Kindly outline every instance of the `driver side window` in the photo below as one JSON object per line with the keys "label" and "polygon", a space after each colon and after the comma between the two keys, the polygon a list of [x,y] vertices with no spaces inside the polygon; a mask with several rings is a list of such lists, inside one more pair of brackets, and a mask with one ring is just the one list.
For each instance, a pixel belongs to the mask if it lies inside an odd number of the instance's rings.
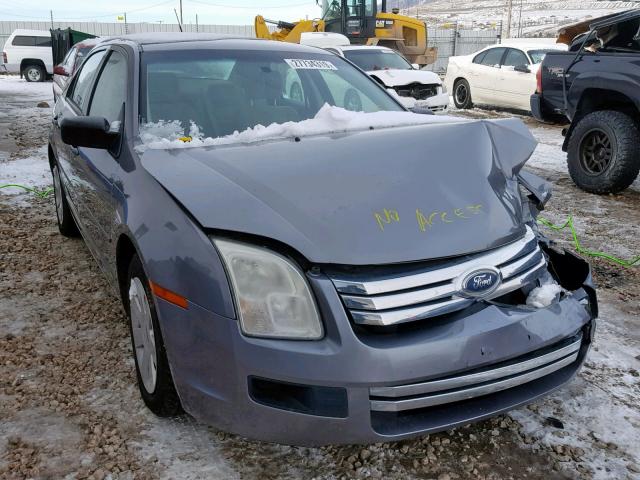
{"label": "driver side window", "polygon": [[104,117],[111,123],[119,119],[122,106],[125,102],[126,98],[127,72],[127,64],[126,57],[121,53],[114,50],[111,53],[103,68],[96,85],[89,110],[89,115]]}
{"label": "driver side window", "polygon": [[96,53],[87,59],[74,79],[74,83],[69,89],[67,93],[67,97],[82,113],[86,112],[91,92],[91,87],[96,76],[100,65],[106,51],[103,50]]}

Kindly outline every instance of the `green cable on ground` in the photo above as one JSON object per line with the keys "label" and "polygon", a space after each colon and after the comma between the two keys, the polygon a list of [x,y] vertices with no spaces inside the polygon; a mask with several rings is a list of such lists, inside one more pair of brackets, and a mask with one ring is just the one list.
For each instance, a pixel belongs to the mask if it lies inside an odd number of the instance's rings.
{"label": "green cable on ground", "polygon": [[40,190],[35,188],[33,188],[18,184],[7,184],[3,185],[0,185],[0,189],[4,188],[13,187],[20,188],[25,190],[34,194],[40,198],[45,198],[53,192],[53,188],[51,187],[44,189]]}
{"label": "green cable on ground", "polygon": [[570,214],[567,220],[563,225],[556,225],[549,221],[543,218],[538,218],[537,221],[541,224],[546,226],[554,230],[559,231],[569,227],[572,235],[574,246],[576,251],[587,256],[603,258],[615,263],[624,267],[632,267],[640,262],[640,255],[628,261],[603,252],[592,251],[585,248],[580,245],[575,227],[573,222],[573,218]]}

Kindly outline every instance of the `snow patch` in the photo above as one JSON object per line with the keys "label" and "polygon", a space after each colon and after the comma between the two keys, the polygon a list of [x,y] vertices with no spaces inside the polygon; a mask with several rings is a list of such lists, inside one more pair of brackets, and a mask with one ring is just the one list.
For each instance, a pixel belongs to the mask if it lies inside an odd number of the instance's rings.
{"label": "snow patch", "polygon": [[16,96],[28,96],[46,100],[53,101],[53,97],[52,82],[28,82],[16,75],[4,75],[0,77],[0,95],[10,94]]}
{"label": "snow patch", "polygon": [[537,308],[544,308],[550,305],[559,299],[559,295],[565,290],[554,280],[552,276],[547,273],[547,274],[542,277],[540,281],[540,285],[532,290],[529,294],[526,300],[526,305]]}
{"label": "snow patch", "polygon": [[258,125],[240,132],[217,138],[203,137],[198,126],[192,122],[189,133],[190,141],[180,140],[185,135],[179,121],[147,123],[140,125],[140,137],[143,144],[137,148],[143,152],[146,148],[155,149],[165,149],[188,148],[259,142],[259,141],[364,130],[372,128],[385,128],[426,124],[466,122],[470,120],[445,116],[426,115],[409,112],[393,112],[385,111],[368,113],[348,111],[342,108],[325,104],[313,118],[298,122],[274,123],[268,126]]}
{"label": "snow patch", "polygon": [[[0,185],[13,184],[23,185],[30,188],[41,188],[48,187],[52,184],[47,155],[47,146],[40,147],[32,156],[0,163]],[[13,187],[0,188],[0,193],[7,195],[14,195],[27,192],[24,189]]]}

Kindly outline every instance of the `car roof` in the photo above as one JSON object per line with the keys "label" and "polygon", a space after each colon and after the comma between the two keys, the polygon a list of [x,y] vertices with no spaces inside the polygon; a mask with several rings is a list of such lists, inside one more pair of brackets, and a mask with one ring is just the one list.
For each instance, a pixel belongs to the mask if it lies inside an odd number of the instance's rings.
{"label": "car roof", "polygon": [[15,36],[16,35],[20,35],[41,36],[50,37],[50,32],[46,30],[21,29],[17,29],[13,31],[11,35]]}
{"label": "car roof", "polygon": [[343,46],[337,47],[344,51],[355,50],[379,50],[394,51],[393,49],[386,47],[382,46],[362,45],[351,45],[347,46]]}
{"label": "car roof", "polygon": [[484,50],[495,47],[501,47],[514,48],[524,50],[562,50],[566,49],[566,46],[554,43],[534,42],[503,41],[499,44],[491,45],[485,48]]}
{"label": "car roof", "polygon": [[331,54],[322,49],[314,47],[285,42],[272,41],[261,39],[222,34],[170,32],[156,32],[113,36],[106,39],[100,44],[127,43],[134,44],[147,51],[177,50],[199,48],[232,48],[259,50],[268,50],[289,51]]}
{"label": "car roof", "polygon": [[617,14],[610,15],[599,19],[595,19],[589,26],[592,30],[634,19],[640,17],[640,9],[632,9],[630,10],[624,11]]}

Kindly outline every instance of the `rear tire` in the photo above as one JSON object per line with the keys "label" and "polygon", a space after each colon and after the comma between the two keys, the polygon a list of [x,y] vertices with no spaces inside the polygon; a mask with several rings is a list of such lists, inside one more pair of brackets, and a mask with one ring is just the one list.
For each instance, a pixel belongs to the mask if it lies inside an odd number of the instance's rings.
{"label": "rear tire", "polygon": [[51,170],[52,170],[54,194],[54,198],[56,210],[58,228],[61,234],[66,237],[79,237],[79,230],[70,209],[61,180],[59,168],[55,162]]}
{"label": "rear tire", "polygon": [[134,255],[129,268],[127,290],[123,300],[129,317],[130,333],[138,385],[143,401],[152,412],[161,417],[172,417],[183,412],[179,398],[176,391],[172,377],[149,283],[138,255]]}
{"label": "rear tire", "polygon": [[23,70],[22,74],[27,82],[41,82],[45,81],[47,76],[46,72],[42,66],[35,64],[27,65]]}
{"label": "rear tire", "polygon": [[640,170],[640,133],[634,120],[623,112],[605,110],[590,113],[584,116],[575,127],[568,142],[568,169],[571,177],[577,186],[588,192],[598,194],[615,193],[623,190],[633,183],[637,177]]}
{"label": "rear tire", "polygon": [[458,79],[455,83],[453,89],[453,97],[456,108],[461,109],[468,109],[473,106],[472,102],[471,91],[470,86],[467,80],[463,79]]}

